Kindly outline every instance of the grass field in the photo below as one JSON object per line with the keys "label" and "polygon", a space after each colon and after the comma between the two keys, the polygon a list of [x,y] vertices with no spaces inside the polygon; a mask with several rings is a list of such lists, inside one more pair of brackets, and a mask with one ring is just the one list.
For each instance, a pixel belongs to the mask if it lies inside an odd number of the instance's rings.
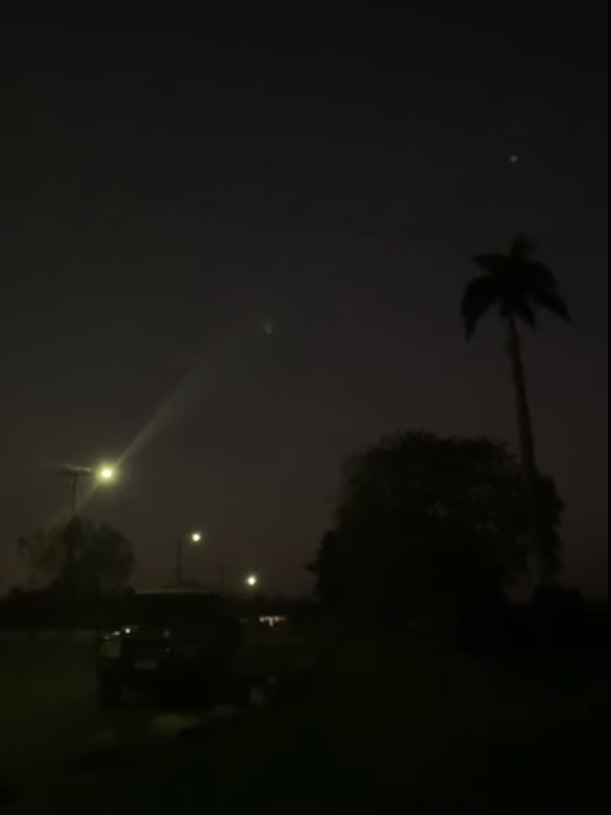
{"label": "grass field", "polygon": [[94,703],[90,648],[84,644],[57,640],[44,640],[34,637],[25,636],[18,639],[0,639],[0,784],[4,783],[11,790],[20,790],[27,800],[34,784],[40,788],[53,781],[60,770],[96,726],[96,708]]}
{"label": "grass field", "polygon": [[[112,733],[118,741],[139,753],[147,736],[151,720],[176,709],[183,715],[198,715],[211,704],[211,700],[172,700],[170,708],[163,708],[152,699],[132,699],[118,711],[102,711],[97,706],[93,640],[27,635],[0,637],[0,803],[3,788],[15,794],[20,804],[27,808],[48,800],[66,786],[71,787],[89,779],[70,778],[78,768],[78,759],[103,734]],[[247,637],[236,667],[242,681],[268,674],[282,675],[296,671],[305,652],[294,637],[251,636]]]}
{"label": "grass field", "polygon": [[[90,648],[84,643],[39,641],[3,642],[0,646],[1,689],[0,698],[0,771],[24,810],[54,800],[58,810],[184,811],[208,808],[212,811],[372,811],[373,807],[397,811],[397,805],[466,805],[488,811],[508,807],[523,811],[547,809],[607,809],[607,666],[558,659],[474,661],[427,644],[359,633],[344,635],[322,680],[305,692],[277,704],[206,728],[192,740],[152,738],[146,725],[159,712],[141,704],[107,715],[96,710]],[[113,769],[85,769],[78,760],[96,732],[113,732],[129,766]],[[282,647],[271,659],[281,660]]]}

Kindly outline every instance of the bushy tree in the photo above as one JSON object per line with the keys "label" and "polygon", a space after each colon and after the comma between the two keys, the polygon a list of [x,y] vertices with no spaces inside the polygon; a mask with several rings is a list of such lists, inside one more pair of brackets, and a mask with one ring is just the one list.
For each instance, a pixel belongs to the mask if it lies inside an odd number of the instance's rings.
{"label": "bushy tree", "polygon": [[338,593],[339,579],[337,550],[338,542],[338,534],[332,530],[326,532],[323,536],[317,553],[313,561],[307,565],[306,569],[315,575],[315,593],[324,604],[330,607],[336,606],[340,600]]}
{"label": "bushy tree", "polygon": [[84,596],[98,594],[105,589],[112,589],[126,585],[133,571],[135,561],[131,543],[116,530],[106,525],[97,525],[90,521],[78,518],[65,525],[49,530],[37,530],[33,535],[20,541],[20,546],[30,560],[31,568],[50,582],[62,587],[75,596]]}
{"label": "bushy tree", "polygon": [[[418,610],[454,607],[478,596],[504,590],[529,570],[528,518],[524,506],[520,466],[504,445],[485,439],[440,438],[425,432],[410,432],[383,439],[379,445],[350,459],[344,467],[342,488],[336,511],[336,527],[325,536],[313,567],[320,596],[368,613],[402,615]],[[558,568],[560,544],[558,529],[563,507],[551,479],[539,478],[538,485],[547,551],[547,567],[551,573]]]}

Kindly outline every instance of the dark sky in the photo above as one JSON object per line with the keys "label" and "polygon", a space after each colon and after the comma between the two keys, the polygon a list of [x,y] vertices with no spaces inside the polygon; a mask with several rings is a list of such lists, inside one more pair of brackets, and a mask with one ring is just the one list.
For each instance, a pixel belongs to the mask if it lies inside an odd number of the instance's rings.
{"label": "dark sky", "polygon": [[308,585],[303,568],[327,523],[343,457],[391,430],[422,427],[443,434],[489,434],[516,442],[513,396],[500,327],[490,318],[471,346],[464,343],[458,305],[474,252],[502,249],[518,230],[536,235],[542,256],[558,275],[576,317],[573,330],[548,319],[526,345],[541,466],[554,475],[566,502],[567,578],[595,591],[606,585],[607,543],[607,4],[600,0],[428,1],[394,9],[383,3],[202,4],[199,18],[174,1],[143,19],[7,19],[1,22],[0,410],[0,589],[23,576],[14,548],[17,536],[51,520],[65,507],[68,486],[51,470],[54,461],[88,464],[103,458],[122,459],[122,482],[91,501],[90,513],[121,528],[137,545],[141,585],[169,578],[176,536],[197,525],[207,530],[207,546],[188,554],[193,577],[205,577],[223,561],[233,581],[249,568],[260,571],[268,588],[295,590]]}

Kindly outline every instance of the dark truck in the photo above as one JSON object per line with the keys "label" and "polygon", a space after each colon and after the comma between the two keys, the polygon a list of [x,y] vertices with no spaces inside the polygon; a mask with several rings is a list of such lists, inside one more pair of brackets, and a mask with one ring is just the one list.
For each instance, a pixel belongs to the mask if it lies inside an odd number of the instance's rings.
{"label": "dark truck", "polygon": [[239,644],[239,620],[229,610],[221,595],[210,592],[177,589],[135,593],[112,611],[98,631],[96,647],[99,702],[105,707],[120,704],[125,688],[148,690],[180,689],[188,686],[202,690],[213,687],[228,678]]}

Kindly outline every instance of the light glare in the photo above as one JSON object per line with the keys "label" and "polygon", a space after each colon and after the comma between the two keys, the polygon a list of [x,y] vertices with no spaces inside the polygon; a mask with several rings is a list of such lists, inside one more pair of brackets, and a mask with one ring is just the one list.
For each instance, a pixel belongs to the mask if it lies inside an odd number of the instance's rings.
{"label": "light glare", "polygon": [[108,465],[104,465],[98,469],[98,480],[105,482],[110,482],[115,480],[116,475],[115,470],[112,466]]}

